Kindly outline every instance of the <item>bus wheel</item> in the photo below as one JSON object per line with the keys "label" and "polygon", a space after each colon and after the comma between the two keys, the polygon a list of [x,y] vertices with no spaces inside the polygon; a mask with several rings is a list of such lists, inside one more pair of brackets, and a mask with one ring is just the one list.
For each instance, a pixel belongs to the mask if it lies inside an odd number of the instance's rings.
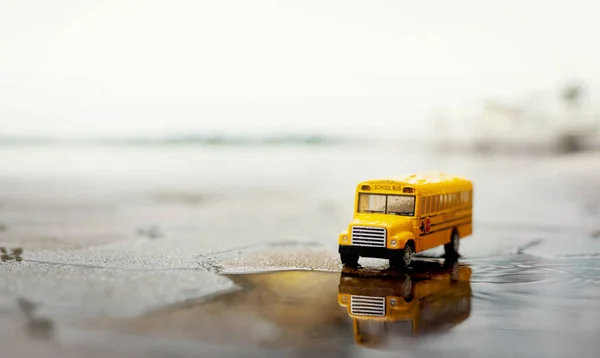
{"label": "bus wheel", "polygon": [[406,275],[405,281],[403,283],[401,287],[402,295],[406,303],[407,302],[411,302],[414,297],[414,286],[410,277],[410,276]]}
{"label": "bus wheel", "polygon": [[400,251],[398,255],[395,255],[389,259],[391,269],[392,268],[398,268],[405,267],[409,266],[412,262],[412,258],[413,252],[412,246],[409,244],[407,244],[404,249]]}
{"label": "bus wheel", "polygon": [[447,258],[454,259],[458,257],[459,255],[458,250],[459,252],[459,235],[457,231],[453,231],[450,242],[444,245],[445,251],[445,257]]}
{"label": "bus wheel", "polygon": [[404,266],[409,266],[412,262],[413,249],[412,249],[411,245],[407,244],[405,247],[402,258],[402,262]]}
{"label": "bus wheel", "polygon": [[348,267],[357,267],[358,263],[359,255],[353,254],[340,254],[340,259],[341,257],[342,264]]}
{"label": "bus wheel", "polygon": [[459,262],[454,261],[452,265],[450,270],[450,274],[451,282],[454,283],[460,281],[460,267],[458,263]]}

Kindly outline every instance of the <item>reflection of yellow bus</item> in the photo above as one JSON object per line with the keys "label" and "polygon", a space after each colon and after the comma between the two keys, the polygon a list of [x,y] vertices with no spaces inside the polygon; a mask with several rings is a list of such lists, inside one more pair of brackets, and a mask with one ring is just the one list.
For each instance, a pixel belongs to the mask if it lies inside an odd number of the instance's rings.
{"label": "reflection of yellow bus", "polygon": [[469,317],[471,308],[471,288],[470,284],[471,268],[457,266],[456,270],[438,273],[425,277],[420,277],[413,275],[399,275],[395,277],[364,277],[342,274],[339,286],[338,303],[345,308],[353,321],[355,340],[359,344],[369,346],[385,346],[394,341],[442,332],[459,324]]}
{"label": "reflection of yellow bus", "polygon": [[412,254],[443,245],[447,256],[458,257],[459,240],[472,234],[472,182],[466,179],[441,173],[431,174],[413,175],[383,180],[372,180],[361,182],[356,188],[354,216],[347,229],[340,234],[338,240],[340,257],[343,264],[349,266],[356,266],[360,257],[369,257],[389,259],[391,267],[411,265]]}

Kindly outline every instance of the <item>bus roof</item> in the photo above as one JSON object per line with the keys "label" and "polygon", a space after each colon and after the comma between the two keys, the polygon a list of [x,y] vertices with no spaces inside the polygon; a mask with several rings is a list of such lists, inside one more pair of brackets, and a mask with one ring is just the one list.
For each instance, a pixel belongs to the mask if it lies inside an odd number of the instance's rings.
{"label": "bus roof", "polygon": [[[414,173],[368,180],[359,183],[358,190],[361,190],[363,185],[378,184],[388,184],[414,188],[419,194],[441,193],[449,191],[467,191],[472,190],[472,182],[464,177],[457,176],[442,172],[425,172],[423,173]],[[376,185],[371,191],[379,191]],[[383,191],[389,191],[391,190],[381,189]],[[392,191],[397,191],[397,189],[392,189]]]}

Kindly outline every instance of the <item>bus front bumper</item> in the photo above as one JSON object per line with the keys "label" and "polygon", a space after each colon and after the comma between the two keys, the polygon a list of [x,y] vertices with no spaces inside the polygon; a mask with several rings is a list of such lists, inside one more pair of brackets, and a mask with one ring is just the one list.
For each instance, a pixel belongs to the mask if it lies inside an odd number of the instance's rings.
{"label": "bus front bumper", "polygon": [[343,254],[348,254],[357,255],[361,257],[366,257],[387,259],[391,258],[395,256],[400,252],[402,252],[402,250],[379,247],[354,246],[348,245],[339,245],[338,253]]}

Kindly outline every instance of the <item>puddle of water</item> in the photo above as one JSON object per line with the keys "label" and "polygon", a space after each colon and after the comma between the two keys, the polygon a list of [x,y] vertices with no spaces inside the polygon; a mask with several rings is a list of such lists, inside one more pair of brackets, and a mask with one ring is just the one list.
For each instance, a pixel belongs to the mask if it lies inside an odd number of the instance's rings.
{"label": "puddle of water", "polygon": [[369,269],[345,269],[341,272],[287,271],[224,275],[233,281],[239,289],[206,299],[165,308],[134,319],[105,321],[99,326],[129,333],[198,341],[252,348],[305,350],[311,348],[335,347],[348,351],[359,348],[389,348],[390,343],[413,342],[421,337],[442,333],[466,320],[469,316],[471,307],[470,267],[462,265],[443,265],[435,261],[417,263],[414,269],[405,272]]}
{"label": "puddle of water", "polygon": [[[600,348],[592,337],[600,331],[600,304],[593,299],[600,291],[595,279],[600,272],[600,260],[558,262],[520,254],[489,260],[454,263],[431,259],[415,261],[413,268],[399,271],[369,267],[355,269],[343,268],[341,272],[299,270],[221,274],[235,283],[235,289],[210,297],[164,308],[135,318],[94,322],[86,327],[132,335],[225,347],[269,356],[284,351],[290,356],[307,356],[316,352],[333,356],[378,356],[390,353],[426,357],[442,354],[449,357],[462,357],[466,351],[491,356],[499,352],[530,356],[566,352],[591,353]],[[560,347],[537,344],[546,338],[555,339],[563,335],[564,344]]]}

